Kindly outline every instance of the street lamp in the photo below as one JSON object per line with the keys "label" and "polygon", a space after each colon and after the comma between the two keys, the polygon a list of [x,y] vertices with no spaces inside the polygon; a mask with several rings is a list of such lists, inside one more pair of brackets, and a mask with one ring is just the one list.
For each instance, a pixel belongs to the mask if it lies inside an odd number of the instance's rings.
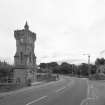
{"label": "street lamp", "polygon": [[91,75],[90,68],[90,54],[84,54],[82,55],[87,55],[88,57],[88,75],[90,76]]}

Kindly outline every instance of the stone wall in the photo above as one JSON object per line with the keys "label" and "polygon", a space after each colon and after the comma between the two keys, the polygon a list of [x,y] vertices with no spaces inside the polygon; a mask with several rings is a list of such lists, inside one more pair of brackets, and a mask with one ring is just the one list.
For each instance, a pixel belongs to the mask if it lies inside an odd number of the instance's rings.
{"label": "stone wall", "polygon": [[24,69],[15,69],[14,72],[14,82],[17,84],[25,84],[26,82],[26,75],[27,77],[26,70]]}

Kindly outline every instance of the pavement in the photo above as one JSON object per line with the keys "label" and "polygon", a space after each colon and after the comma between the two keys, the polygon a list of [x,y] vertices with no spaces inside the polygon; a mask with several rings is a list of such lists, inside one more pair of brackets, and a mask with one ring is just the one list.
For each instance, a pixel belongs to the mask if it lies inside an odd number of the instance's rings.
{"label": "pavement", "polygon": [[[55,81],[53,81],[48,82],[44,81],[36,82],[38,81],[31,83],[31,86],[27,87],[19,88],[19,89],[7,92],[0,93],[0,97],[3,97],[7,95],[15,94],[20,92],[27,91],[34,88],[34,85],[37,89],[37,86],[41,85],[40,86],[44,85],[42,86],[50,84],[55,83]],[[61,78],[60,81],[62,80]]]}
{"label": "pavement", "polygon": [[32,86],[35,86],[40,85],[46,83],[43,81],[39,82],[33,82],[31,87],[27,87],[19,88],[19,89],[7,92],[0,93],[0,97],[8,95],[15,94],[19,92],[21,92],[32,88]]}
{"label": "pavement", "polygon": [[51,82],[40,85],[30,87],[26,89],[21,90],[10,94],[6,95],[0,97],[0,105],[82,105],[84,99],[85,100],[87,97],[88,84],[87,79],[80,79],[72,77],[62,77],[59,81]]}
{"label": "pavement", "polygon": [[101,81],[88,81],[88,85],[89,91],[87,101],[86,99],[84,103],[86,103],[83,105],[105,105],[105,81],[99,80]]}

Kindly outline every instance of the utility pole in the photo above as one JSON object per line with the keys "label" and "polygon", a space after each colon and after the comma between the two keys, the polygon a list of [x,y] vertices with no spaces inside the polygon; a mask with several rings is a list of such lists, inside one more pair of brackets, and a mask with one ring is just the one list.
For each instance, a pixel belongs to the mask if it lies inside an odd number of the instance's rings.
{"label": "utility pole", "polygon": [[91,75],[90,66],[90,54],[84,54],[82,55],[87,55],[88,57],[88,75],[90,76]]}
{"label": "utility pole", "polygon": [[92,75],[91,74],[90,67],[90,55],[88,53],[88,76]]}
{"label": "utility pole", "polygon": [[74,73],[74,65],[72,63],[72,76]]}

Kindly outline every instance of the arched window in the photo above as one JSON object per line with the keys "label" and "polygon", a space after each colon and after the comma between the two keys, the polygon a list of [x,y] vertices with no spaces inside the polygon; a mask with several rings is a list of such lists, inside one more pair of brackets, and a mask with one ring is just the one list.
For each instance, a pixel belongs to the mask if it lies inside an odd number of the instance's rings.
{"label": "arched window", "polygon": [[29,60],[31,63],[31,51],[29,57],[30,60]]}
{"label": "arched window", "polygon": [[20,58],[22,64],[23,56],[23,52],[20,52]]}

